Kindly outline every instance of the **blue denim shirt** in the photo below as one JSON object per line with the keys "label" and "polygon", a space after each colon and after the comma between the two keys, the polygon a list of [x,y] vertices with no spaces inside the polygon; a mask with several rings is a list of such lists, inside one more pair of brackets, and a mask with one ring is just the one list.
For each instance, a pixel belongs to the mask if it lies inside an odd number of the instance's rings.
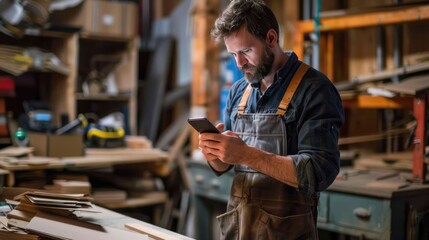
{"label": "blue denim shirt", "polygon": [[[292,100],[284,117],[288,136],[287,155],[291,156],[294,162],[296,170],[299,190],[311,195],[324,190],[333,182],[339,171],[339,154],[338,145],[339,129],[344,122],[344,114],[341,99],[337,90],[330,80],[320,72],[311,67],[301,82]],[[258,88],[252,89],[245,112],[250,113],[276,113],[279,104],[295,72],[301,63],[293,52],[287,52],[289,58],[285,65],[277,72],[273,84],[262,94]],[[244,78],[233,84],[229,93],[224,116],[225,130],[231,130],[237,118],[237,108],[245,89],[248,84]]]}

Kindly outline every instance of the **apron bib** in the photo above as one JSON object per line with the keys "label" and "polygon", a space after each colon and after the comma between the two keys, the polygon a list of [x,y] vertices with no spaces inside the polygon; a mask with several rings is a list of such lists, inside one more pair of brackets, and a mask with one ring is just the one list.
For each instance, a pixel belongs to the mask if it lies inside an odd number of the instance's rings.
{"label": "apron bib", "polygon": [[[317,215],[317,198],[310,198],[296,189],[244,165],[236,165],[234,178],[227,207],[227,212],[217,217],[221,228],[221,238],[230,240],[237,239],[243,240],[256,239],[270,240],[279,239],[285,240],[294,239],[317,239],[316,219]],[[246,144],[271,153],[285,156],[287,152],[287,141],[286,126],[284,118],[287,108],[302,78],[308,70],[308,65],[302,63],[292,79],[278,108],[277,113],[257,113],[253,114],[244,112],[251,89],[250,85],[244,93],[238,108],[238,116],[233,131],[237,133]]]}

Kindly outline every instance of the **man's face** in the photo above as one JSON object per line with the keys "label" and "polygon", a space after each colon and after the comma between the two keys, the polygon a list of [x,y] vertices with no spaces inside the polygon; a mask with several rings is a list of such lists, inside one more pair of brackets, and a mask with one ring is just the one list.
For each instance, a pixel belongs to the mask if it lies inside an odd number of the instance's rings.
{"label": "man's face", "polygon": [[243,27],[238,31],[225,38],[225,44],[229,53],[233,55],[236,61],[238,67],[244,74],[246,80],[251,84],[255,84],[261,82],[266,75],[268,75],[271,70],[274,60],[274,55],[271,50],[266,43],[257,38],[252,35]]}

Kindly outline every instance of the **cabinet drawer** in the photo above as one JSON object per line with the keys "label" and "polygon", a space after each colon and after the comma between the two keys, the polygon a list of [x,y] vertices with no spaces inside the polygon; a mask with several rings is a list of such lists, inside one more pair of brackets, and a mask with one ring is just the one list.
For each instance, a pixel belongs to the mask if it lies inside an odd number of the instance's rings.
{"label": "cabinet drawer", "polygon": [[370,198],[362,196],[351,195],[347,195],[339,193],[329,193],[329,221],[335,224],[358,229],[383,232],[390,228],[390,201],[376,198]]}
{"label": "cabinet drawer", "polygon": [[198,163],[198,164],[189,164],[190,178],[192,183],[192,187],[195,194],[206,197],[226,202],[228,200],[233,177],[231,173],[227,173],[220,176],[216,176],[210,168],[205,164]]}

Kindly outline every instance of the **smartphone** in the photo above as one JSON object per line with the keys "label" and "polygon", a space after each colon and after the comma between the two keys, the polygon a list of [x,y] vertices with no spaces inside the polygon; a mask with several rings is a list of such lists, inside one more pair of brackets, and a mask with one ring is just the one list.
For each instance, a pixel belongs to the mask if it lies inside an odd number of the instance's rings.
{"label": "smartphone", "polygon": [[196,130],[200,133],[220,133],[217,129],[207,118],[203,117],[198,117],[194,118],[190,118],[188,119],[188,123]]}

